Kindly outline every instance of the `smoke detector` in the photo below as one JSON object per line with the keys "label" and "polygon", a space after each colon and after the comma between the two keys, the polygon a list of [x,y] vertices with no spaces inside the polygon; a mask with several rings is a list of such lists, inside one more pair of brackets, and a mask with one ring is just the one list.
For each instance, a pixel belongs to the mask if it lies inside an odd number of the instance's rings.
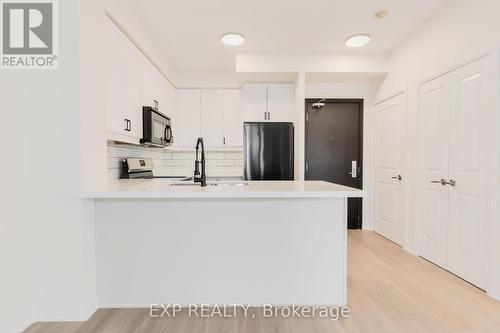
{"label": "smoke detector", "polygon": [[388,10],[379,10],[381,11],[377,11],[374,15],[374,16],[376,19],[380,19],[380,20],[384,18],[389,14]]}

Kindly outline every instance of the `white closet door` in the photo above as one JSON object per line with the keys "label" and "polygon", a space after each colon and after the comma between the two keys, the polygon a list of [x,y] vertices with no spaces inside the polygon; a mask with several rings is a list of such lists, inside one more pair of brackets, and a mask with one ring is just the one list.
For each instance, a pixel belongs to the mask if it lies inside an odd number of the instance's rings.
{"label": "white closet door", "polygon": [[376,124],[375,135],[376,154],[375,159],[375,169],[374,205],[375,209],[374,216],[374,230],[378,233],[387,238],[400,245],[402,244],[404,236],[404,214],[405,194],[404,187],[405,181],[403,172],[405,155],[405,135],[407,131],[406,116],[407,109],[406,94],[404,93],[379,104],[375,106],[375,122]]}
{"label": "white closet door", "polygon": [[448,76],[442,76],[421,86],[421,110],[420,137],[420,150],[422,174],[421,195],[420,199],[421,207],[419,220],[421,224],[421,230],[420,255],[425,258],[445,268],[447,267],[448,240],[448,231],[449,191],[448,186],[438,182],[442,179],[448,179],[449,171],[449,140],[450,106],[450,82]]}
{"label": "white closet door", "polygon": [[450,177],[456,181],[456,186],[449,186],[450,200],[449,249],[448,269],[468,281],[480,287],[485,288],[487,279],[487,253],[488,233],[486,224],[489,218],[489,202],[490,196],[488,191],[490,178],[490,172],[489,168],[493,161],[494,152],[490,148],[493,144],[495,127],[494,88],[492,68],[489,63],[491,57],[487,57],[454,71],[451,75],[451,122],[450,169]]}

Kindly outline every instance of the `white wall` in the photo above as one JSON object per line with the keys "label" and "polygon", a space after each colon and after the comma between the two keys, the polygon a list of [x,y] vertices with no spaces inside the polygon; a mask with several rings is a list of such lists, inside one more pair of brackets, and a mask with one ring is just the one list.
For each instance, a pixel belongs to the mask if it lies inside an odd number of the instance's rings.
{"label": "white wall", "polygon": [[93,216],[92,208],[86,201],[79,198],[81,177],[79,87],[79,23],[78,0],[59,1],[59,69],[50,71],[42,70],[23,71],[17,70],[1,71],[0,78],[2,114],[6,117],[2,123],[2,206],[2,216],[0,220],[0,255],[2,264],[0,300],[0,332],[19,332],[34,321],[57,320],[83,320],[95,310],[96,302],[93,248],[88,246],[93,236],[92,222]]}
{"label": "white wall", "polygon": [[385,73],[387,70],[387,55],[384,53],[362,54],[351,52],[343,53],[320,53],[322,54],[300,53],[281,54],[273,53],[238,53],[236,56],[236,72],[331,72],[348,73],[352,72],[357,73]]}
{"label": "white wall", "polygon": [[[18,332],[27,326],[34,320],[35,316],[33,303],[35,299],[33,294],[34,276],[34,263],[32,222],[29,218],[27,206],[30,199],[28,152],[29,143],[27,138],[19,137],[20,129],[27,132],[30,128],[26,125],[30,116],[22,111],[29,111],[29,106],[21,107],[19,102],[27,99],[30,92],[41,80],[30,85],[24,84],[31,74],[11,71],[2,71],[0,75],[1,105],[3,121],[0,122],[0,141],[2,156],[0,160],[0,173],[7,176],[3,177],[0,189],[1,196],[0,235],[0,260],[2,264],[0,276],[0,332]],[[17,138],[16,144],[12,144],[13,138]]]}
{"label": "white wall", "polygon": [[[417,148],[417,127],[419,84],[435,75],[446,71],[490,50],[496,50],[500,42],[500,1],[496,0],[457,0],[445,8],[422,27],[399,45],[390,56],[389,69],[389,74],[383,83],[376,100],[382,99],[399,91],[407,89],[408,103],[409,143],[408,152],[409,156],[416,156]],[[407,224],[405,236],[405,242],[415,250],[416,247],[415,199],[411,194],[415,192],[416,163],[410,163],[408,172],[410,176],[409,191],[410,195],[409,202],[410,218]],[[500,299],[500,247],[497,245],[496,257],[491,260],[496,263],[496,268],[493,272],[495,282],[490,293]],[[500,243],[500,233],[499,222],[495,221],[497,229],[494,244]]]}
{"label": "white wall", "polygon": [[[371,178],[372,144],[371,135],[372,137],[372,109],[374,102],[374,96],[378,87],[377,83],[360,83],[326,82],[316,82],[312,83],[306,83],[305,88],[305,98],[357,98],[364,100],[363,131],[363,189],[370,193]],[[371,215],[372,196],[368,195],[364,200],[363,211],[363,229],[373,230]],[[302,149],[300,157],[302,162],[304,159],[304,152]],[[302,126],[302,133],[304,129]]]}

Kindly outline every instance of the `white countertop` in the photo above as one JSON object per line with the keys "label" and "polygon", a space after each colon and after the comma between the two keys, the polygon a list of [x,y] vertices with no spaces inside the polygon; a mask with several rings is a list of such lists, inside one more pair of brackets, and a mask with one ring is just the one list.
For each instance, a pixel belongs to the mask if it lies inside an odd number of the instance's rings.
{"label": "white countertop", "polygon": [[173,183],[183,183],[178,180],[172,179],[124,179],[122,180],[114,180],[109,183],[107,189],[102,191],[88,192],[83,195],[86,198],[106,199],[121,198],[139,199],[154,198],[234,198],[290,198],[294,197],[301,198],[332,198],[363,197],[366,195],[365,191],[340,185],[322,181],[222,181],[216,186],[208,186],[203,188],[199,186],[172,186]]}

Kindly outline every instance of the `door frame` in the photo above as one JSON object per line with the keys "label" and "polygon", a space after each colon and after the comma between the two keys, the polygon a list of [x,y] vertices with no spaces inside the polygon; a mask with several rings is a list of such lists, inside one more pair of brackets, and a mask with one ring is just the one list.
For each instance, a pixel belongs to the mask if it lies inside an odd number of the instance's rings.
{"label": "door frame", "polygon": [[[365,169],[363,156],[364,152],[364,114],[364,108],[365,98],[306,98],[304,105],[304,157],[303,155],[304,161],[304,179],[306,179],[306,170],[307,144],[306,144],[308,136],[307,121],[308,104],[312,103],[316,103],[323,99],[325,104],[330,103],[355,103],[359,105],[358,124],[358,142],[359,140],[358,154],[359,158],[358,165],[361,171],[359,173],[360,185],[360,189],[364,189],[364,171]],[[364,198],[360,198],[361,204],[358,208],[358,213],[361,218],[359,228],[363,230],[363,208],[367,203]]]}

